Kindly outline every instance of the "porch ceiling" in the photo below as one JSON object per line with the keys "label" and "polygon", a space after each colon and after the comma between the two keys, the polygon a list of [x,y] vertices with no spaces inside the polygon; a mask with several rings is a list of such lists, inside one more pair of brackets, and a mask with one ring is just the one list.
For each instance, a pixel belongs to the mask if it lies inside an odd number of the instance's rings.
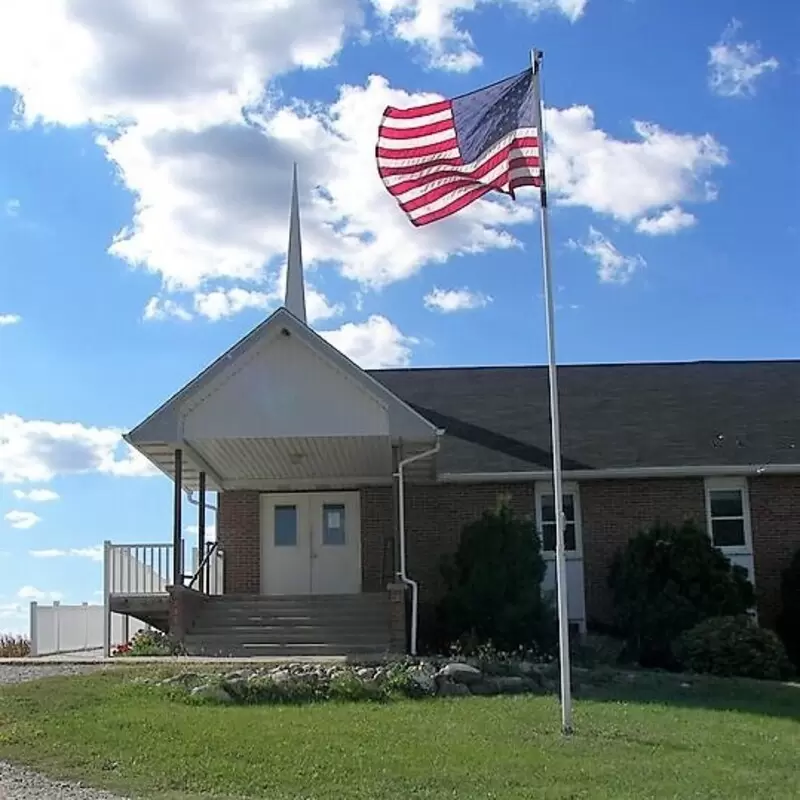
{"label": "porch ceiling", "polygon": [[249,438],[195,440],[189,443],[222,477],[226,484],[247,481],[305,480],[323,478],[349,478],[362,477],[377,478],[392,475],[391,438],[378,436],[344,436],[340,437],[294,437],[267,439]]}
{"label": "porch ceiling", "polygon": [[[183,450],[183,487],[188,490],[197,490],[199,486],[199,472],[207,471],[207,489],[214,491],[228,489],[270,487],[278,484],[287,490],[293,483],[324,482],[390,482],[393,470],[392,452],[393,440],[388,436],[340,436],[333,437],[237,438],[191,440],[180,444],[156,443],[138,445],[139,449],[163,472],[171,478],[175,475],[175,448]],[[415,462],[407,467],[405,473],[408,480],[430,480],[436,476],[436,463],[434,457]],[[433,441],[404,442],[400,450],[404,458],[429,450]]]}

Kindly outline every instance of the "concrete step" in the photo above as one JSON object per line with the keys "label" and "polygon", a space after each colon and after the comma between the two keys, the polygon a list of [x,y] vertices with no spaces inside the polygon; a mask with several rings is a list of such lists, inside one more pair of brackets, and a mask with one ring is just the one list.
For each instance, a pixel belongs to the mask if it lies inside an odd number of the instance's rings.
{"label": "concrete step", "polygon": [[202,614],[198,619],[197,623],[207,627],[223,627],[247,625],[252,626],[278,626],[289,627],[302,625],[343,626],[359,626],[363,625],[384,626],[389,625],[389,614],[355,614],[351,615],[337,614],[235,614],[214,614]]}
{"label": "concrete step", "polygon": [[261,607],[281,607],[328,608],[332,607],[343,608],[366,608],[378,606],[388,607],[389,603],[387,596],[382,593],[355,595],[314,595],[292,596],[213,596],[206,601],[206,607],[249,608],[254,606]]}
{"label": "concrete step", "polygon": [[253,624],[234,624],[223,626],[213,625],[201,620],[194,625],[189,632],[194,635],[243,635],[278,634],[317,635],[334,635],[339,634],[346,635],[354,633],[363,634],[374,633],[385,634],[388,629],[387,625],[376,624],[332,625],[311,624],[293,625]]}
{"label": "concrete step", "polygon": [[293,658],[314,656],[319,657],[356,656],[380,658],[388,652],[388,646],[383,644],[350,645],[346,646],[339,645],[298,643],[289,645],[277,644],[259,644],[243,645],[219,644],[207,642],[187,642],[187,650],[190,655],[198,655],[236,657],[260,657],[279,658],[289,660]]}

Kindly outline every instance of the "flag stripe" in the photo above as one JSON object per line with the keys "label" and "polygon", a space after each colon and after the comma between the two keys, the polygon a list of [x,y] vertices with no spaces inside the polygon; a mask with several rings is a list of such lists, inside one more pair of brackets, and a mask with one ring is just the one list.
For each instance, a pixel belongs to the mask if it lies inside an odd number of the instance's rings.
{"label": "flag stripe", "polygon": [[440,121],[452,119],[452,110],[448,105],[447,109],[430,114],[425,114],[406,118],[384,117],[381,123],[382,127],[394,129],[404,129],[422,127],[429,124],[433,124]]}
{"label": "flag stripe", "polygon": [[407,119],[439,112],[450,108],[451,104],[449,100],[444,100],[408,109],[400,109],[392,107],[387,107],[384,112],[384,117],[403,119]]}
{"label": "flag stripe", "polygon": [[502,190],[505,186],[511,173],[519,170],[520,174],[531,175],[531,167],[523,158],[518,164],[511,164],[507,161],[502,161],[491,170],[487,171],[480,181],[473,178],[456,175],[435,182],[435,184],[413,189],[401,196],[396,197],[401,207],[404,211],[410,212],[435,202],[441,198],[451,194],[454,189],[467,186],[486,185]]}
{"label": "flag stripe", "polygon": [[446,153],[448,158],[454,155],[460,155],[455,138],[450,140],[428,145],[401,150],[378,147],[377,152],[379,159],[383,159],[405,161],[409,159],[420,159],[429,156],[433,156]]}
{"label": "flag stripe", "polygon": [[397,140],[407,140],[415,138],[445,131],[450,131],[452,136],[453,128],[452,117],[414,127],[394,128],[382,124],[379,129],[379,137]]}
{"label": "flag stripe", "polygon": [[475,184],[471,182],[467,185],[459,186],[448,193],[428,203],[406,212],[411,220],[416,225],[421,225],[443,218],[480,198],[483,194],[493,190],[501,191],[507,194],[520,186],[541,186],[541,180],[539,176],[532,176],[528,168],[509,170],[499,175],[493,184]]}
{"label": "flag stripe", "polygon": [[420,226],[443,219],[465,207],[478,199],[493,189],[491,186],[479,186],[467,191],[462,192],[448,204],[428,212],[417,215],[409,215],[412,223],[416,226]]}
{"label": "flag stripe", "polygon": [[394,195],[403,193],[415,186],[419,186],[431,181],[449,174],[457,174],[479,178],[503,160],[523,158],[535,160],[537,167],[539,160],[539,151],[538,146],[518,146],[519,142],[512,142],[506,147],[482,161],[465,166],[459,165],[454,169],[450,168],[453,164],[443,164],[439,162],[426,167],[414,166],[411,178],[407,171],[403,173],[387,174],[383,171],[379,172],[387,188]]}
{"label": "flag stripe", "polygon": [[448,124],[447,128],[438,132],[426,133],[403,139],[395,139],[383,137],[379,139],[381,145],[384,149],[388,149],[396,151],[402,151],[444,142],[449,142],[451,146],[457,146],[457,141],[455,131],[452,124]]}
{"label": "flag stripe", "polygon": [[434,199],[439,194],[442,187],[447,190],[448,185],[455,183],[487,183],[494,184],[497,176],[509,170],[526,168],[530,171],[535,169],[538,174],[539,164],[537,159],[529,159],[525,157],[510,159],[506,158],[504,154],[499,154],[497,158],[487,162],[474,173],[465,175],[456,170],[444,175],[437,174],[429,177],[427,181],[421,183],[412,181],[407,183],[412,185],[401,191],[399,186],[393,187],[393,193],[400,203],[403,210],[411,210],[407,203],[421,197]]}

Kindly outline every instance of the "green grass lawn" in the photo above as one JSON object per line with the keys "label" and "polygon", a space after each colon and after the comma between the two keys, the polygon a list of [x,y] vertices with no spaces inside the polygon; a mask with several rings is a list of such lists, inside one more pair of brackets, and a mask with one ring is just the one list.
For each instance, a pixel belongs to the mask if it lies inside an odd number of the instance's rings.
{"label": "green grass lawn", "polygon": [[599,687],[575,703],[576,736],[566,741],[558,734],[558,702],[552,697],[459,698],[377,704],[321,704],[316,706],[246,707],[194,706],[165,696],[161,689],[132,685],[118,671],[75,678],[59,678],[0,688],[0,759],[26,764],[46,773],[144,797],[164,798],[235,797],[319,800],[404,800],[412,798],[650,798],[800,798],[800,688],[764,683],[704,680],[683,688],[675,679],[653,678],[632,685]]}

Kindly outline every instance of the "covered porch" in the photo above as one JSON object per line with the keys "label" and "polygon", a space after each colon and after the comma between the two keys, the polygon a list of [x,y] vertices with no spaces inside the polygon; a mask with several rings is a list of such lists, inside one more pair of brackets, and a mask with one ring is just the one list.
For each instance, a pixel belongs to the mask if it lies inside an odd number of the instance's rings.
{"label": "covered porch", "polygon": [[[169,628],[176,588],[207,596],[244,594],[277,597],[356,595],[364,592],[362,489],[384,486],[392,498],[386,522],[395,536],[382,560],[388,584],[403,578],[404,559],[399,501],[401,480],[432,481],[436,476],[436,452],[441,431],[367,374],[283,307],[227,352],[124,438],[173,481],[172,541],[132,545],[106,544],[106,593],[109,609],[156,621]],[[183,532],[187,523],[198,527],[197,547],[187,555]],[[217,542],[207,542],[207,508],[217,509]],[[191,521],[185,518],[185,496],[192,502]]]}

